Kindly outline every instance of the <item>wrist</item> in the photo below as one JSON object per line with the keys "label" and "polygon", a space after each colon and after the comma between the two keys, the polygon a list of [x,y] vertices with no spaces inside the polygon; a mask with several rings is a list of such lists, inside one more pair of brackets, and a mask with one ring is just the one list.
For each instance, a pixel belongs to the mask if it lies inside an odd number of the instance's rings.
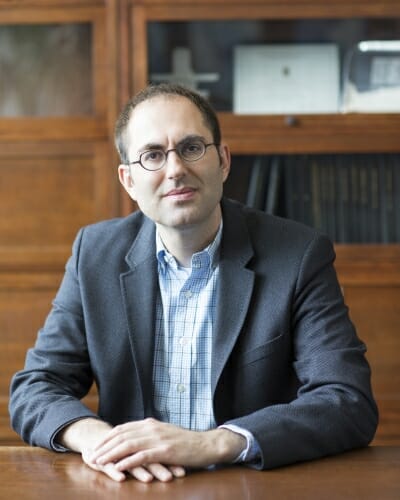
{"label": "wrist", "polygon": [[112,427],[102,420],[94,418],[84,418],[73,422],[62,429],[57,435],[55,441],[69,450],[81,453],[85,451],[93,449],[99,441],[101,439],[110,431]]}
{"label": "wrist", "polygon": [[241,453],[247,447],[247,441],[244,436],[225,428],[219,428],[209,432],[214,433],[213,442],[217,455],[217,459],[216,463],[232,463]]}

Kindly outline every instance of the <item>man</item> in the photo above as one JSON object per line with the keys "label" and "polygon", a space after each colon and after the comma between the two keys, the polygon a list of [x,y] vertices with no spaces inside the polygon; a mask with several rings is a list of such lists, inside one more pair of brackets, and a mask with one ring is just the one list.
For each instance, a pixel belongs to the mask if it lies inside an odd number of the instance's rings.
{"label": "man", "polygon": [[[333,267],[334,253],[329,239],[302,225],[252,210],[222,198],[223,185],[230,171],[229,149],[221,140],[217,116],[204,99],[183,87],[165,84],[145,89],[125,107],[116,125],[116,142],[122,163],[118,168],[120,182],[141,210],[127,217],[92,225],[80,231],[54,304],[34,348],[28,352],[24,371],[17,373],[12,381],[10,407],[13,426],[27,442],[52,449],[80,452],[86,464],[120,482],[129,474],[144,482],[183,476],[187,468],[237,462],[263,469],[322,456],[369,444],[377,426],[377,410],[371,393],[369,368],[364,356],[365,348],[354,333]],[[80,402],[95,380],[99,395],[99,411],[96,415]]]}

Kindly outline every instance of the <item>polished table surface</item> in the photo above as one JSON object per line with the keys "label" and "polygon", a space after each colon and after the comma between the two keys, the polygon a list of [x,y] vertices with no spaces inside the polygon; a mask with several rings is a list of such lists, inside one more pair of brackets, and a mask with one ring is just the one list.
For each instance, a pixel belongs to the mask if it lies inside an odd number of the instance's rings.
{"label": "polished table surface", "polygon": [[83,464],[79,455],[73,454],[59,454],[41,449],[22,447],[0,447],[0,499],[36,500],[137,499],[188,500],[307,499],[337,500],[348,499],[371,499],[375,500],[400,499],[400,447],[372,447],[314,461],[280,468],[275,470],[259,472],[242,467],[233,467],[212,471],[192,472],[184,478],[168,483],[153,482],[147,485],[132,479],[117,484],[100,473],[93,471]]}

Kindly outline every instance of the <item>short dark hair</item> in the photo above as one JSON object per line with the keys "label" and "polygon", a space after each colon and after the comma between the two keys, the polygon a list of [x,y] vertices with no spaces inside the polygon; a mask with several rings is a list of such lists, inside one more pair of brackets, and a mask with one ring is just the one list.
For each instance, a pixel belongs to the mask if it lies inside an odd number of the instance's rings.
{"label": "short dark hair", "polygon": [[115,128],[115,144],[122,163],[127,165],[129,161],[127,153],[126,136],[126,130],[133,111],[140,103],[159,96],[180,96],[188,99],[198,108],[204,120],[205,124],[211,131],[213,138],[213,142],[220,145],[221,139],[221,134],[219,122],[215,111],[206,99],[196,92],[182,85],[169,83],[162,83],[156,85],[152,84],[146,87],[127,102],[117,120]]}

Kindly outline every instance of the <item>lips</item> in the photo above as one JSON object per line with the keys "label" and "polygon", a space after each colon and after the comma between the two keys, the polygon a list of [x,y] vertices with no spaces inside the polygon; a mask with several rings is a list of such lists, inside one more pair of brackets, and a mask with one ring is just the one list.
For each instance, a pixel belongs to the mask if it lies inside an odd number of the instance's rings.
{"label": "lips", "polygon": [[195,188],[185,187],[181,187],[183,188],[179,188],[173,189],[166,193],[165,197],[180,198],[188,198],[192,196],[195,192]]}

